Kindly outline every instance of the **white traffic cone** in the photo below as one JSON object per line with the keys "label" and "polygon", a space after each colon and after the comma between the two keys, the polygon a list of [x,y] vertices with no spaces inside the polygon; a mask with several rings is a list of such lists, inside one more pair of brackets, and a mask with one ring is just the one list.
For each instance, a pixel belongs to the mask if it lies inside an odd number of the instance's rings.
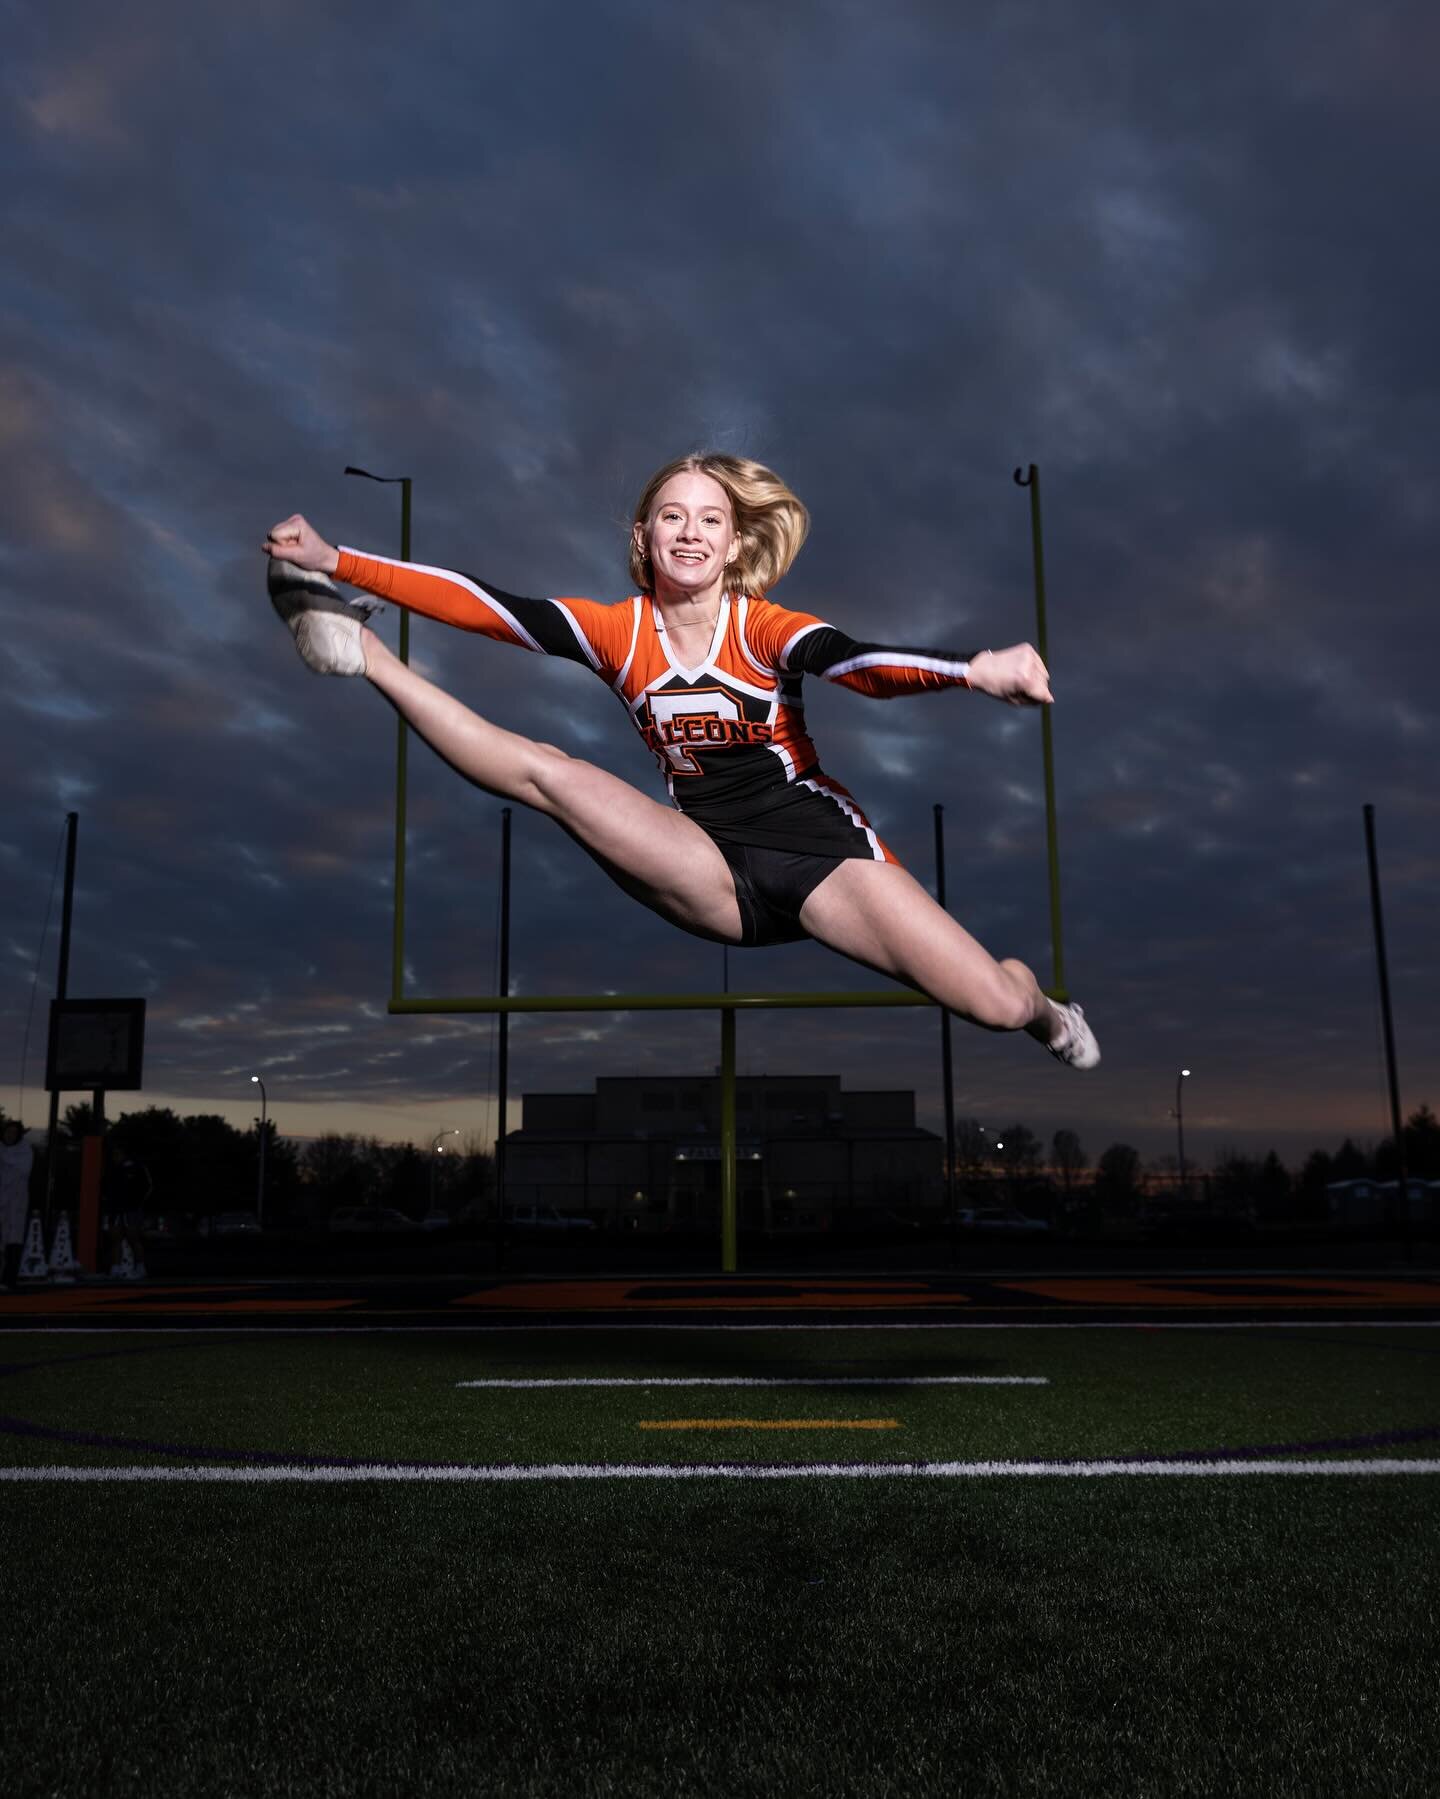
{"label": "white traffic cone", "polygon": [[68,1214],[62,1212],[57,1225],[50,1255],[50,1272],[55,1284],[74,1284],[80,1272],[80,1266],[73,1253],[70,1225]]}
{"label": "white traffic cone", "polygon": [[132,1280],[136,1278],[136,1264],[132,1248],[128,1240],[122,1241],[120,1255],[110,1269],[110,1277],[115,1279]]}
{"label": "white traffic cone", "polygon": [[17,1275],[18,1281],[43,1281],[49,1277],[49,1267],[45,1252],[42,1221],[38,1212],[32,1211],[29,1217],[23,1251]]}

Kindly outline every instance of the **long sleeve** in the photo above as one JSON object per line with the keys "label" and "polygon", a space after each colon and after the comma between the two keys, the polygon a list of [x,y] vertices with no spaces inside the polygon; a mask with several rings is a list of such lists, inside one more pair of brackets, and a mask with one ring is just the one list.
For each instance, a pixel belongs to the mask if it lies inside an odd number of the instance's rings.
{"label": "long sleeve", "polygon": [[[341,546],[335,578],[402,607],[447,624],[537,652],[569,659],[600,672],[611,666],[610,640],[617,635],[616,609],[591,600],[519,598],[469,574],[363,554]],[[624,636],[629,634],[629,610],[624,608]]]}
{"label": "long sleeve", "polygon": [[814,674],[875,699],[968,685],[968,665],[978,651],[908,648],[858,641],[814,615],[792,612],[763,599],[749,601],[745,629],[746,640],[757,661],[781,674]]}

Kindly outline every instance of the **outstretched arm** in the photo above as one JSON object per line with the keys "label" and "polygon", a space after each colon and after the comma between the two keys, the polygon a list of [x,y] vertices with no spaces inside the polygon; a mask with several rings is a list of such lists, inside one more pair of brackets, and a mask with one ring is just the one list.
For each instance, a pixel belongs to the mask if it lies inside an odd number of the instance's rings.
{"label": "outstretched arm", "polygon": [[1017,705],[1052,704],[1047,670],[1036,651],[1028,643],[1001,650],[960,651],[905,648],[858,641],[815,616],[790,612],[769,602],[751,602],[747,631],[752,646],[779,673],[814,674],[877,699],[961,685]]}
{"label": "outstretched arm", "polygon": [[603,660],[580,615],[594,610],[592,603],[517,597],[466,573],[368,555],[328,544],[301,515],[295,515],[273,528],[264,546],[267,554],[331,576],[405,608],[465,630],[542,653],[559,656],[599,669]]}

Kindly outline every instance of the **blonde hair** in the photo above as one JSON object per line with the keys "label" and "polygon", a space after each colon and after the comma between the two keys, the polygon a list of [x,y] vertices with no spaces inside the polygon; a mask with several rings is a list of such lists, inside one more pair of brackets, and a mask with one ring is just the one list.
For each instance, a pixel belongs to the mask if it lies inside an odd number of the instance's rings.
{"label": "blonde hair", "polygon": [[[808,510],[777,474],[757,461],[718,453],[698,453],[676,459],[658,470],[647,483],[635,507],[632,524],[646,527],[657,496],[675,475],[692,471],[709,476],[725,490],[732,508],[739,547],[726,575],[733,592],[754,595],[769,591],[788,571],[804,542],[810,525]],[[649,556],[637,545],[632,527],[629,561],[630,578],[639,591],[649,591],[652,581]]]}

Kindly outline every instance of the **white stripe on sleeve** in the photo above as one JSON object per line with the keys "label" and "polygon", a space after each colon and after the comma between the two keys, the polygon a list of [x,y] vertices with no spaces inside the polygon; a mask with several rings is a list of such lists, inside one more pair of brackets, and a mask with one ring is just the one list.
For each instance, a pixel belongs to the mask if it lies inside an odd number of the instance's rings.
{"label": "white stripe on sleeve", "polygon": [[849,658],[821,671],[825,679],[833,680],[844,674],[878,666],[907,668],[936,673],[967,681],[970,662],[947,659],[905,651],[876,651]]}

